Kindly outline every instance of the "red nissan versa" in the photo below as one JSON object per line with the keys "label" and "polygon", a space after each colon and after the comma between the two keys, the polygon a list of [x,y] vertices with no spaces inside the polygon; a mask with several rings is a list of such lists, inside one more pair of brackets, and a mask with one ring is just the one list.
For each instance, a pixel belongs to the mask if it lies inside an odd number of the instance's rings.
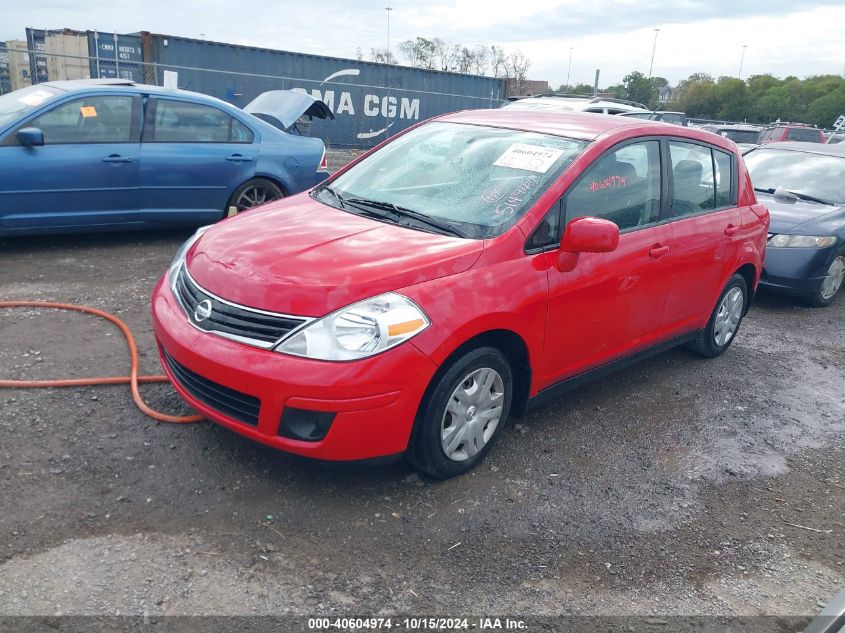
{"label": "red nissan versa", "polygon": [[583,381],[646,355],[684,343],[704,357],[721,355],[733,341],[759,279],[769,221],[767,209],[758,203],[742,159],[733,142],[696,129],[613,116],[501,109],[463,112],[438,117],[397,135],[311,191],[264,206],[198,231],[182,248],[154,291],[151,307],[163,365],[179,393],[203,415],[256,441],[301,455],[330,460],[354,460],[403,454],[422,471],[442,479],[467,471],[485,456],[507,420]]}

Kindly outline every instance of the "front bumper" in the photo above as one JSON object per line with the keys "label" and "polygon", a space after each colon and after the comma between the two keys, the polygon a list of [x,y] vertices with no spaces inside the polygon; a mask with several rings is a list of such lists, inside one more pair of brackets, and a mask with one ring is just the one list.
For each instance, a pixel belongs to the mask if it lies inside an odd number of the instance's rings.
{"label": "front bumper", "polygon": [[822,249],[808,248],[777,248],[767,247],[760,282],[760,287],[785,294],[796,295],[811,295],[818,291],[834,256],[836,246]]}
{"label": "front bumper", "polygon": [[[431,360],[408,342],[369,359],[347,362],[317,361],[259,349],[198,330],[191,325],[163,277],[152,294],[153,325],[164,369],[177,391],[189,404],[206,417],[244,436],[275,448],[309,457],[328,460],[361,460],[395,455],[406,450],[417,411],[424,392],[437,368]],[[246,423],[221,412],[209,398],[198,399],[183,383],[186,373],[176,374],[167,357],[177,362],[179,367],[219,386],[258,400],[257,424]],[[280,424],[285,407],[336,414],[325,437],[317,441],[306,441],[279,436]]]}

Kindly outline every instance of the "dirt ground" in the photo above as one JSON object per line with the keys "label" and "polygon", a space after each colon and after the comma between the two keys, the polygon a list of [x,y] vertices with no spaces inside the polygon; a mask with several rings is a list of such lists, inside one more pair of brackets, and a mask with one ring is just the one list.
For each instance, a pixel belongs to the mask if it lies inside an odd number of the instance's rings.
{"label": "dirt ground", "polygon": [[[443,483],[423,479],[402,463],[379,467],[309,462],[259,446],[210,422],[180,426],[153,423],[134,407],[127,387],[0,391],[0,615],[53,614],[435,614],[810,615],[845,585],[845,297],[826,309],[808,309],[782,297],[760,295],[731,350],[719,359],[703,360],[677,349],[580,390],[509,425],[499,445],[474,473]],[[160,373],[149,317],[149,292],[190,230],[118,235],[40,237],[0,240],[0,300],[58,300],[104,308],[123,318],[137,335],[143,373]],[[129,361],[119,333],[108,324],[87,316],[26,309],[0,312],[0,378],[52,378],[126,374]],[[162,411],[187,412],[169,385],[143,387],[148,402]]]}

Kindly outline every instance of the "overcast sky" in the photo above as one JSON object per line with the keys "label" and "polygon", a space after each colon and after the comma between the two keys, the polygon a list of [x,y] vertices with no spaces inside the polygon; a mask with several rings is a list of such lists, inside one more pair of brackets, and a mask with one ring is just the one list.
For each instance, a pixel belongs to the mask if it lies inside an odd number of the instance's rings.
{"label": "overcast sky", "polygon": [[294,2],[267,0],[119,0],[88,2],[76,0],[0,0],[0,40],[23,38],[25,27],[91,29],[107,32],[131,33],[141,30],[301,52],[354,58],[357,49],[387,46],[387,5],[394,7],[390,15],[390,40],[393,51],[399,42],[416,36],[437,37],[467,45],[497,44],[509,49],[521,49],[532,61],[529,78],[547,79],[554,87],[566,81],[570,47],[574,47],[570,83],[592,83],[596,67],[602,69],[601,86],[617,83],[630,69],[648,73],[656,27],[659,28],[653,72],[675,83],[693,72],[737,76],[743,44],[748,46],[741,75],[771,73],[777,76],[845,73],[845,3],[792,0],[668,0],[521,0],[315,0]]}

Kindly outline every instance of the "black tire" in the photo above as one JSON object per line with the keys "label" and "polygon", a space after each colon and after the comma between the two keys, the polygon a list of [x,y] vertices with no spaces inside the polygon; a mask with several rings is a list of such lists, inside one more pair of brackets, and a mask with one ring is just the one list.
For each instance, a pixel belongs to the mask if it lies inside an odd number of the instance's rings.
{"label": "black tire", "polygon": [[[830,296],[825,297],[822,291],[822,286],[813,294],[806,298],[807,304],[813,307],[824,307],[829,306],[840,293],[845,284],[843,284],[838,288]],[[831,261],[831,266],[838,258],[845,258],[845,249],[838,251]]]}
{"label": "black tire", "polygon": [[[492,347],[482,347],[470,351],[454,360],[445,372],[436,377],[418,412],[412,442],[407,455],[408,460],[419,470],[436,479],[446,479],[465,473],[482,461],[500,435],[506,423],[512,401],[514,380],[508,360],[500,350]],[[447,416],[447,407],[454,393],[475,372],[490,368],[497,372],[502,384],[502,410],[492,434],[480,450],[461,462],[447,456],[441,441],[441,432]],[[481,424],[480,415],[478,421],[473,415],[472,424]],[[491,420],[482,426],[485,433]],[[469,442],[470,432],[465,432]],[[469,428],[470,422],[462,423]]]}
{"label": "black tire", "polygon": [[[748,291],[747,284],[743,276],[739,274],[734,274],[719,296],[706,327],[698,333],[697,337],[687,344],[687,348],[695,353],[705,357],[715,357],[720,355],[728,349],[738,333],[748,305]],[[723,344],[719,344],[716,339],[716,324],[724,298],[736,288],[742,292],[742,302],[741,311],[732,334]]]}
{"label": "black tire", "polygon": [[[232,206],[236,207],[238,213],[284,197],[284,192],[277,184],[270,180],[265,178],[253,178],[239,186],[234,192],[227,203],[224,213],[224,218]],[[250,190],[255,190],[255,195],[250,195]]]}

